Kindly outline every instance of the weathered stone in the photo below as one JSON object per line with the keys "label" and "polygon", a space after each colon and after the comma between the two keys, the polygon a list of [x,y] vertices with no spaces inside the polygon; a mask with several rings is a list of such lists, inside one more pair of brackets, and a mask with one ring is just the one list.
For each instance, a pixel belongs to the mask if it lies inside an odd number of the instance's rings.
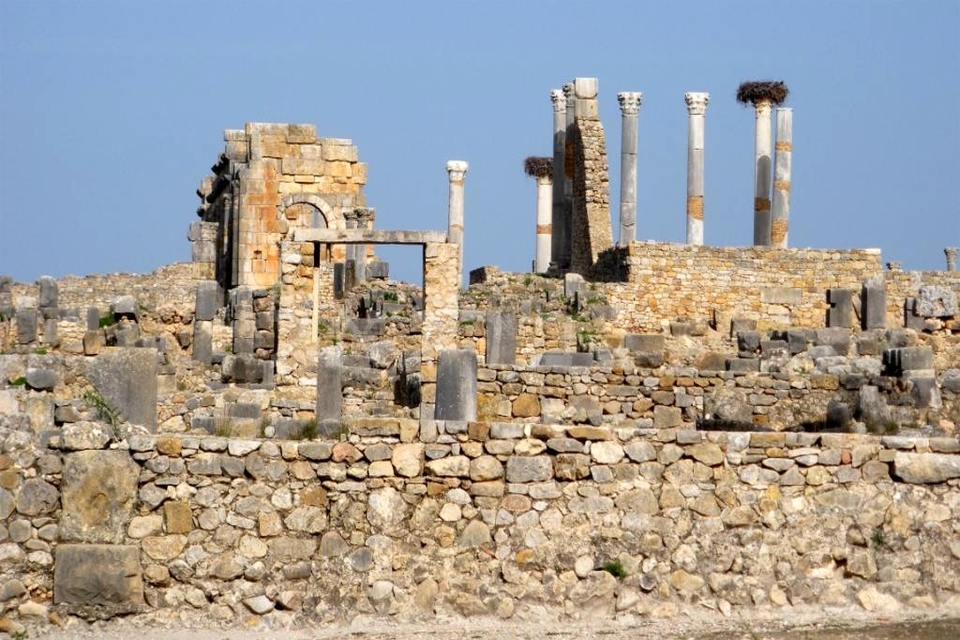
{"label": "weathered stone", "polygon": [[125,451],[78,451],[64,456],[62,496],[63,509],[60,526],[60,539],[70,542],[105,543],[118,544],[122,542],[136,502],[140,468]]}
{"label": "weathered stone", "polygon": [[465,456],[450,456],[427,462],[425,466],[427,474],[436,476],[457,477],[468,477],[470,472],[470,459]]}
{"label": "weathered stone", "polygon": [[516,360],[517,336],[517,317],[515,313],[508,311],[494,311],[486,313],[485,320],[486,348],[485,359],[486,364],[513,365]]}
{"label": "weathered stone", "polygon": [[180,534],[152,536],[143,539],[141,543],[141,547],[146,554],[155,561],[168,562],[180,555],[187,543],[187,537]]}
{"label": "weathered stone", "polygon": [[88,370],[88,376],[103,400],[118,413],[123,420],[145,427],[150,431],[155,431],[157,426],[157,356],[155,350],[139,348],[106,348],[94,359]]}
{"label": "weathered stone", "polygon": [[913,453],[898,451],[894,455],[893,468],[893,474],[902,481],[915,484],[940,483],[950,479],[960,477],[960,456],[946,454],[924,453]]}
{"label": "weathered stone", "polygon": [[913,311],[915,315],[922,317],[931,317],[940,318],[956,316],[958,308],[956,293],[950,287],[925,285],[920,287],[914,303]]}
{"label": "weathered stone", "polygon": [[59,544],[56,549],[56,557],[54,577],[54,604],[79,605],[97,605],[106,607],[112,614],[137,611],[143,604],[143,587],[139,559],[139,548],[135,545]]}
{"label": "weathered stone", "polygon": [[536,395],[528,393],[521,393],[512,404],[512,412],[515,417],[522,418],[540,416],[540,402]]}
{"label": "weathered stone", "polygon": [[400,493],[391,487],[387,487],[370,492],[368,500],[367,520],[375,530],[379,529],[385,532],[389,532],[399,525],[406,518],[408,509]]}
{"label": "weathered stone", "polygon": [[58,381],[58,376],[56,371],[46,368],[28,367],[26,371],[26,382],[29,387],[36,390],[49,390],[54,388]]}
{"label": "weathered stone", "polygon": [[507,460],[506,471],[506,478],[508,482],[518,483],[541,482],[551,479],[553,474],[553,464],[550,456],[534,456],[530,457],[512,456]]}
{"label": "weathered stone", "polygon": [[64,425],[61,430],[61,449],[65,451],[98,450],[105,448],[109,442],[113,439],[114,433],[113,429],[101,423],[83,421]]}
{"label": "weathered stone", "polygon": [[437,376],[435,418],[441,420],[474,421],[477,416],[477,364],[476,353],[472,350],[442,350],[439,355],[437,367]]}
{"label": "weathered stone", "polygon": [[393,446],[391,461],[394,469],[399,476],[411,478],[418,476],[423,472],[424,464],[424,445],[419,443],[406,443]]}
{"label": "weathered stone", "polygon": [[590,453],[594,461],[600,464],[615,464],[624,458],[624,452],[623,448],[618,442],[595,442],[591,444]]}
{"label": "weathered stone", "polygon": [[19,490],[17,497],[16,509],[18,513],[28,516],[37,516],[50,513],[58,506],[60,495],[55,487],[41,478],[31,478],[24,481]]}
{"label": "weathered stone", "polygon": [[491,455],[483,455],[470,460],[470,479],[479,482],[501,479],[504,475],[504,468],[502,463],[495,457]]}

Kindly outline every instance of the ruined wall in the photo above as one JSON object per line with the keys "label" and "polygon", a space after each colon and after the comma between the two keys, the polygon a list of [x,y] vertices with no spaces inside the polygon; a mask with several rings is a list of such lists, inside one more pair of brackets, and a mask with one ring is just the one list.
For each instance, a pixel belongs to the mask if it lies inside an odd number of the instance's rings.
{"label": "ruined wall", "polygon": [[[100,450],[110,439],[92,424],[63,433],[57,449],[37,448],[21,430],[4,430],[0,459],[2,610],[118,611],[169,609],[184,619],[277,624],[349,618],[360,612],[406,618],[436,615],[610,615],[618,613],[669,615],[685,604],[730,613],[741,607],[858,604],[871,611],[900,607],[956,607],[960,593],[960,447],[955,439],[876,437],[841,434],[705,433],[679,430],[604,429],[497,423],[441,424],[437,443],[417,443],[415,429],[354,436],[350,442],[307,442],[131,435],[118,450]],[[109,491],[95,489],[109,477]]]}
{"label": "ruined wall", "polygon": [[568,134],[570,141],[569,147],[573,154],[573,192],[571,272],[585,274],[597,260],[601,253],[613,245],[610,215],[608,166],[603,126],[597,116],[587,117],[578,115]]}
{"label": "ruined wall", "polygon": [[647,242],[631,243],[626,257],[627,281],[622,284],[606,284],[602,289],[610,305],[617,310],[619,325],[634,331],[660,330],[669,320],[698,318],[716,321],[717,326],[728,326],[731,318],[756,319],[759,328],[794,326],[825,327],[827,304],[826,290],[830,288],[847,288],[859,291],[865,278],[881,274],[880,255],[878,250],[844,250],[780,249],[760,247],[715,247]]}

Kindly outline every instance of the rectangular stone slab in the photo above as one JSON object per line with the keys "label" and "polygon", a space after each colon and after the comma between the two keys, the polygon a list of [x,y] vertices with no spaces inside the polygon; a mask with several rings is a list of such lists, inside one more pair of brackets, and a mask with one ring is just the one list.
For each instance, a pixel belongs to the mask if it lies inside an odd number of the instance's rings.
{"label": "rectangular stone slab", "polygon": [[139,547],[134,545],[60,544],[56,549],[54,580],[54,603],[70,605],[96,605],[104,607],[114,613],[132,612],[143,606],[143,585],[139,560]]}

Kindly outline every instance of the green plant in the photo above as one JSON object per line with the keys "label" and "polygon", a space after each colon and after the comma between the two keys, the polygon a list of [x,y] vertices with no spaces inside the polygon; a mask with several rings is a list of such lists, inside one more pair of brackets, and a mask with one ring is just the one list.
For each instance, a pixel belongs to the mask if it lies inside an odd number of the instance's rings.
{"label": "green plant", "polygon": [[322,319],[319,318],[317,328],[318,335],[322,335],[327,333],[331,329],[328,323]]}
{"label": "green plant", "polygon": [[384,293],[383,298],[385,302],[390,302],[395,303],[399,302],[399,296],[397,292],[389,291]]}
{"label": "green plant", "polygon": [[873,549],[889,548],[882,527],[878,526],[873,531],[870,538]]}
{"label": "green plant", "polygon": [[232,425],[229,417],[224,410],[220,410],[214,412],[214,435],[221,437],[230,437],[232,434]]}
{"label": "green plant", "polygon": [[10,381],[10,385],[19,387],[20,386],[24,386],[26,383],[26,378],[23,376],[19,376]]}
{"label": "green plant", "polygon": [[49,350],[45,347],[39,347],[34,350],[35,355],[47,355],[48,351]]}
{"label": "green plant", "polygon": [[530,286],[533,282],[533,276],[531,275],[526,275],[524,278],[523,282],[524,286]]}
{"label": "green plant", "polygon": [[83,399],[87,406],[97,411],[99,418],[108,424],[112,427],[115,439],[120,440],[121,436],[119,426],[122,421],[122,417],[120,412],[94,388],[92,388],[83,393]]}
{"label": "green plant", "polygon": [[600,568],[618,579],[622,579],[627,576],[627,572],[619,558],[615,558],[607,561]]}
{"label": "green plant", "polygon": [[27,640],[29,637],[29,631],[25,628],[18,628],[20,629],[12,630],[9,632],[11,640]]}
{"label": "green plant", "polygon": [[315,418],[311,418],[302,424],[297,431],[291,434],[291,439],[296,440],[312,440],[316,438],[318,434],[317,421]]}
{"label": "green plant", "polygon": [[470,326],[475,324],[477,319],[473,318],[467,318],[469,319],[460,320],[459,323],[460,326]]}
{"label": "green plant", "polygon": [[106,313],[99,318],[98,324],[99,328],[104,328],[115,325],[117,321],[113,313]]}

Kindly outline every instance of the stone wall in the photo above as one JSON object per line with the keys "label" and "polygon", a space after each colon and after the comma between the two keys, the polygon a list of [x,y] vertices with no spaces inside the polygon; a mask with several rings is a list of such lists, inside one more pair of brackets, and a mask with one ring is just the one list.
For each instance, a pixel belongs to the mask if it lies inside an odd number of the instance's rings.
{"label": "stone wall", "polygon": [[416,442],[416,429],[376,431],[373,426],[346,442],[307,442],[134,435],[104,451],[111,436],[92,422],[73,426],[41,449],[28,434],[5,422],[0,460],[1,602],[5,613],[45,615],[48,609],[92,615],[169,609],[184,619],[276,624],[349,618],[363,612],[406,619],[420,616],[609,615],[615,614],[669,615],[685,604],[733,614],[741,607],[858,605],[881,614],[903,607],[960,607],[960,446],[955,438],[872,437],[843,434],[708,433],[671,429],[605,429],[496,423],[440,423],[437,442]]}
{"label": "stone wall", "polygon": [[595,114],[592,116],[578,116],[567,135],[570,140],[569,147],[573,154],[573,192],[571,272],[585,274],[596,261],[601,253],[613,245],[610,215],[608,166],[603,125]]}

